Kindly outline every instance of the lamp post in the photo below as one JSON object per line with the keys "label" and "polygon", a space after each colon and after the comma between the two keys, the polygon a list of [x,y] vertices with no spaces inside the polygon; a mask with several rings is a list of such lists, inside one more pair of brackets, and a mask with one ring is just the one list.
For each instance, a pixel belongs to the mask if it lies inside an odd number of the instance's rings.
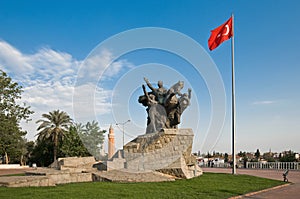
{"label": "lamp post", "polygon": [[120,126],[118,125],[122,125],[123,139],[123,150],[124,148],[124,143],[125,145],[124,140],[124,136],[125,138],[124,134],[125,134],[124,128],[125,124],[131,121],[130,119],[125,122],[121,123],[116,123],[116,125]]}

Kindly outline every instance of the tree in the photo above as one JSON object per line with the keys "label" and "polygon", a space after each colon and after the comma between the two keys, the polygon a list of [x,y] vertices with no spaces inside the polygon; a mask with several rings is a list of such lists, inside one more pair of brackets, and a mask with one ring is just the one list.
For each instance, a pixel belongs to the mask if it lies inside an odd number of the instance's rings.
{"label": "tree", "polygon": [[26,103],[21,104],[21,95],[23,91],[21,86],[17,83],[12,81],[12,80],[4,71],[0,70],[0,155],[4,157],[6,163],[11,162],[19,162],[22,154],[23,140],[27,132],[23,131],[20,126],[20,123],[22,120],[29,121],[29,116],[34,112],[30,110],[30,106],[26,106]]}
{"label": "tree", "polygon": [[224,162],[226,162],[227,164],[228,160],[228,153],[225,153],[224,158]]}
{"label": "tree", "polygon": [[240,151],[238,154],[238,156],[243,157],[247,156],[246,155],[246,152],[244,152]]}
{"label": "tree", "polygon": [[38,165],[36,166],[40,166],[44,167],[49,165],[53,162],[52,157],[53,159],[53,151],[54,147],[53,146],[53,142],[51,138],[46,138],[42,140],[37,139],[30,158],[29,161],[31,163],[35,163]]}
{"label": "tree", "polygon": [[257,160],[260,158],[260,152],[258,148],[255,154],[254,154]]}
{"label": "tree", "polygon": [[238,154],[238,156],[242,157],[242,160],[241,160],[243,163],[244,168],[246,168],[246,164],[248,160],[248,158],[245,151],[244,152],[240,151]]}
{"label": "tree", "polygon": [[281,162],[292,162],[296,161],[295,154],[293,151],[289,150],[290,151],[286,151],[285,150],[284,155],[281,156],[279,160]]}
{"label": "tree", "polygon": [[[47,114],[42,114],[46,120],[40,120],[36,123],[43,123],[39,127],[38,139],[36,141],[30,160],[31,163],[37,163],[38,166],[46,166],[50,165],[54,161],[51,161],[55,153],[57,157],[84,156],[91,156],[91,154],[95,156],[95,158],[100,159],[100,150],[102,147],[104,140],[104,136],[105,130],[101,130],[97,122],[93,121],[83,125],[81,123],[75,124],[70,125],[68,121],[67,124],[60,135],[54,135],[54,122],[49,122],[55,119],[51,118],[58,113],[63,113],[58,111],[54,111]],[[53,136],[57,136],[57,144],[54,143],[55,137]],[[51,127],[47,130],[42,126]],[[63,112],[65,115],[67,113]]]}
{"label": "tree", "polygon": [[205,158],[212,158],[213,157],[209,152],[208,150],[206,157],[205,155]]}
{"label": "tree", "polygon": [[31,165],[30,163],[32,162],[30,162],[32,155],[32,153],[34,149],[34,141],[30,141],[24,140],[25,142],[25,154],[23,154],[23,159],[25,164],[27,164]]}
{"label": "tree", "polygon": [[70,125],[72,124],[72,120],[66,112],[57,110],[54,110],[48,114],[44,114],[41,116],[45,119],[39,119],[36,123],[41,123],[37,129],[39,131],[41,131],[37,134],[38,136],[38,140],[42,141],[51,138],[51,139],[53,143],[53,161],[55,162],[57,158],[57,150],[59,142],[59,140],[63,139],[63,138],[68,130]]}
{"label": "tree", "polygon": [[274,160],[273,153],[271,152],[267,152],[262,155],[263,159],[264,159],[268,162],[275,162],[275,158]]}
{"label": "tree", "polygon": [[66,156],[70,157],[73,156],[89,156],[91,155],[83,144],[81,138],[80,140],[79,134],[83,132],[81,123],[80,125],[75,124],[75,125],[70,127],[68,132],[66,133],[65,138],[61,144],[61,151],[65,157]]}
{"label": "tree", "polygon": [[84,128],[81,124],[78,124],[78,126],[83,127],[81,133],[79,130],[78,132],[81,139],[84,145],[88,150],[96,159],[100,159],[100,151],[103,147],[104,137],[104,133],[107,131],[103,130],[101,131],[99,126],[98,123],[98,122],[93,121],[91,122],[87,122],[85,126],[84,124]]}

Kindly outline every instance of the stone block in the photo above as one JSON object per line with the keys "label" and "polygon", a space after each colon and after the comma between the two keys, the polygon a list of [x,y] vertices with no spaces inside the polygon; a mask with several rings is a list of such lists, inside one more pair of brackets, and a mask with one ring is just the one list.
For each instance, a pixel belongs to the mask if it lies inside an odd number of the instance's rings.
{"label": "stone block", "polygon": [[[148,134],[139,136],[124,146],[124,157],[126,161],[126,168],[136,170],[150,170],[155,171],[155,170],[178,177],[183,178],[189,178],[194,177],[194,173],[198,175],[203,174],[200,172],[195,172],[189,167],[196,164],[196,160],[191,153],[192,149],[193,137],[193,133],[191,129],[163,129],[161,132]],[[200,170],[200,168],[196,168]]]}

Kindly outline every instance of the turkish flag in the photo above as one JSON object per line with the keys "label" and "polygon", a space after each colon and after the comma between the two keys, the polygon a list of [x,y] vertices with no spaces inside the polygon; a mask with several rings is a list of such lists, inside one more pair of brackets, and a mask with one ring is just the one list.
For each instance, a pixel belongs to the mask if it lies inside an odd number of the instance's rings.
{"label": "turkish flag", "polygon": [[215,29],[211,31],[211,35],[208,41],[208,45],[210,50],[212,50],[216,48],[223,42],[229,39],[233,36],[232,19],[232,17],[230,17],[230,19],[220,26]]}

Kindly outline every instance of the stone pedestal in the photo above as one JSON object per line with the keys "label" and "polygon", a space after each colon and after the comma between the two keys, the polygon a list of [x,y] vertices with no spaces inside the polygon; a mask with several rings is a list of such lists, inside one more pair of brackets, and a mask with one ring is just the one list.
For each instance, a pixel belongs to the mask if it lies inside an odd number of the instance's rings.
{"label": "stone pedestal", "polygon": [[139,136],[124,146],[125,168],[129,170],[142,171],[157,171],[174,176],[181,178],[190,178],[201,175],[202,171],[200,167],[196,164],[196,158],[191,154],[194,134],[193,135],[192,129],[164,129],[160,132],[148,134]]}

